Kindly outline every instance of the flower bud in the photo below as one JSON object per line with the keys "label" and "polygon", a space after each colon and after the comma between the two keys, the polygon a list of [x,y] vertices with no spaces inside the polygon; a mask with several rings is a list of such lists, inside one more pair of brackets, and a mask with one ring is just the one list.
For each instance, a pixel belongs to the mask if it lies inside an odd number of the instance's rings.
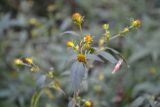
{"label": "flower bud", "polygon": [[138,20],[133,20],[131,24],[132,26],[137,28],[141,26],[141,21],[137,19]]}
{"label": "flower bud", "polygon": [[126,33],[129,32],[129,28],[127,27],[125,27],[122,32],[122,33]]}
{"label": "flower bud", "polygon": [[102,28],[105,30],[108,30],[109,28],[109,24],[103,24]]}
{"label": "flower bud", "polygon": [[92,107],[93,105],[93,104],[90,100],[86,100],[88,101],[85,101],[84,106],[87,107]]}
{"label": "flower bud", "polygon": [[75,46],[73,42],[69,41],[65,44],[69,47],[73,47],[72,48]]}
{"label": "flower bud", "polygon": [[22,60],[18,58],[19,59],[15,59],[14,62],[16,65],[22,65],[23,63],[23,61]]}
{"label": "flower bud", "polygon": [[75,13],[72,15],[72,19],[75,24],[80,25],[82,24],[83,20],[83,18],[80,13]]}

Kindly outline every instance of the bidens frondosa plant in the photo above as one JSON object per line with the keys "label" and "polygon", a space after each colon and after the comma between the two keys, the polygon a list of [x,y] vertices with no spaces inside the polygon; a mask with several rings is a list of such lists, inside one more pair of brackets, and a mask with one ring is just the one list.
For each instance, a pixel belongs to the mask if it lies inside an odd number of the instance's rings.
{"label": "bidens frondosa plant", "polygon": [[[79,94],[82,83],[82,81],[85,81],[87,77],[88,71],[88,70],[95,60],[96,61],[103,63],[107,60],[115,65],[112,72],[113,74],[119,71],[121,67],[123,62],[127,62],[125,60],[119,52],[105,45],[106,44],[112,40],[125,35],[122,34],[125,34],[129,32],[133,29],[135,28],[139,28],[141,25],[141,21],[137,19],[138,20],[132,20],[130,25],[129,27],[125,27],[119,32],[115,35],[112,36],[109,29],[109,24],[103,24],[102,26],[102,30],[103,28],[104,32],[98,41],[98,46],[94,45],[97,44],[97,40],[94,40],[94,37],[90,34],[84,34],[82,27],[82,25],[84,21],[84,17],[79,13],[75,13],[72,15],[72,19],[76,26],[79,28],[80,32],[77,42],[76,40],[67,41],[67,47],[73,49],[74,53],[73,57],[74,61],[71,67],[71,80],[72,88],[74,92],[73,98],[70,103],[74,104],[70,107],[74,107],[77,105],[80,107],[80,106],[77,102],[77,97],[79,97]],[[89,102],[91,101],[87,101],[84,103],[84,107],[92,107],[93,103]],[[115,54],[116,55],[112,55],[109,51]],[[119,57],[114,57],[117,56]]]}
{"label": "bidens frondosa plant", "polygon": [[[72,40],[66,41],[66,45],[69,49],[73,50],[73,54],[71,60],[73,63],[71,67],[71,82],[73,93],[69,102],[68,107],[93,107],[94,102],[90,100],[86,100],[80,97],[79,95],[83,80],[85,82],[88,74],[88,71],[95,61],[98,62],[103,63],[106,61],[108,61],[115,65],[112,72],[113,74],[119,71],[123,63],[124,62],[125,62],[127,66],[128,66],[125,60],[121,54],[117,51],[105,45],[110,41],[119,37],[121,37],[125,34],[129,32],[133,29],[138,29],[141,25],[141,21],[137,19],[138,20],[132,20],[129,26],[124,28],[116,34],[112,36],[110,32],[110,28],[109,24],[104,24],[102,25],[103,33],[99,38],[101,38],[99,40],[95,40],[93,35],[91,34],[84,34],[83,29],[84,17],[79,13],[74,13],[72,16],[72,20],[75,25],[79,28],[80,33],[76,40]],[[67,96],[66,92],[62,89],[61,84],[56,77],[54,73],[55,72],[49,71],[46,75],[51,81],[50,83],[45,85],[44,87],[33,95],[31,103],[32,107],[36,107],[37,106],[37,102],[41,94],[50,88],[53,88],[61,92],[66,96]],[[40,71],[39,67],[33,63],[33,62],[32,58],[27,57],[25,58],[19,58],[14,61],[16,65],[22,65],[26,66],[30,68],[30,70],[35,72]],[[63,34],[69,33],[73,33],[74,32],[64,32]],[[100,78],[101,80],[105,77],[101,76]],[[74,33],[77,34],[75,31]]]}

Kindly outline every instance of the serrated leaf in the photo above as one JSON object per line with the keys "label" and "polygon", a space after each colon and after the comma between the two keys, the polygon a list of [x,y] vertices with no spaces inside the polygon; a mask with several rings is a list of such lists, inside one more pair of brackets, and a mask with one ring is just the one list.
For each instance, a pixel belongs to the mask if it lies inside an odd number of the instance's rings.
{"label": "serrated leaf", "polygon": [[74,62],[71,68],[71,81],[73,90],[76,91],[79,89],[83,78],[84,78],[86,70],[86,68],[84,64],[79,62],[75,62],[75,64]]}
{"label": "serrated leaf", "polygon": [[98,54],[100,55],[107,60],[114,64],[118,63],[117,62],[117,58],[116,60],[111,54],[104,51],[102,51]]}
{"label": "serrated leaf", "polygon": [[103,62],[103,60],[96,55],[94,54],[87,54],[86,57],[87,55],[87,59],[96,61]]}

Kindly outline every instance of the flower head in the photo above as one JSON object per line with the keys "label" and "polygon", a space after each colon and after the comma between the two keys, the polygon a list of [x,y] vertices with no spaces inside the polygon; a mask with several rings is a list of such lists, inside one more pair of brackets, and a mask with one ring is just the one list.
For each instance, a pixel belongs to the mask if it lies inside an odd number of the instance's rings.
{"label": "flower head", "polygon": [[109,28],[109,24],[103,24],[102,28],[105,30],[108,30]]}
{"label": "flower head", "polygon": [[72,19],[75,24],[80,25],[82,24],[83,20],[83,18],[80,13],[75,13],[72,15]]}
{"label": "flower head", "polygon": [[129,28],[127,27],[125,27],[122,32],[122,33],[126,33],[129,32]]}
{"label": "flower head", "polygon": [[14,63],[17,65],[22,65],[23,63],[24,62],[20,59],[18,58],[14,60]]}
{"label": "flower head", "polygon": [[88,36],[87,34],[84,38],[84,41],[87,43],[91,43],[93,41],[92,36],[88,34]]}
{"label": "flower head", "polygon": [[69,41],[65,44],[69,47],[73,47],[72,48],[75,46],[73,42]]}
{"label": "flower head", "polygon": [[83,54],[78,54],[77,56],[77,60],[80,62],[86,62],[86,56]]}
{"label": "flower head", "polygon": [[141,26],[141,22],[138,18],[137,20],[133,20],[131,24],[133,27],[137,27],[137,28]]}
{"label": "flower head", "polygon": [[30,57],[26,57],[25,59],[24,57],[24,62],[28,63],[29,64],[33,64],[33,59]]}
{"label": "flower head", "polygon": [[84,106],[87,107],[92,107],[93,105],[93,103],[89,100],[88,100],[84,102]]}

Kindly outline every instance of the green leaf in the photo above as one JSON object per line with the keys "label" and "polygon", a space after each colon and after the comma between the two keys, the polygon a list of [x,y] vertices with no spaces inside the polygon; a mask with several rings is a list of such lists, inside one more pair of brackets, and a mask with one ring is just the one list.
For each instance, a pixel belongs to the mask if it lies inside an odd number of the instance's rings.
{"label": "green leaf", "polygon": [[138,107],[142,105],[145,100],[145,98],[143,97],[138,97],[131,105],[131,107]]}
{"label": "green leaf", "polygon": [[37,107],[39,100],[39,99],[43,92],[43,89],[36,91],[33,95],[31,101],[31,107]]}
{"label": "green leaf", "polygon": [[75,99],[71,99],[68,104],[68,107],[75,107],[76,103]]}
{"label": "green leaf", "polygon": [[102,51],[98,54],[100,55],[107,60],[112,63],[115,64],[118,62],[117,59],[114,58],[110,53],[103,51]]}
{"label": "green leaf", "polygon": [[149,55],[150,51],[149,49],[144,49],[139,51],[138,51],[132,54],[130,58],[129,57],[129,62],[132,63],[133,63],[141,59],[142,58],[143,58],[148,55]]}
{"label": "green leaf", "polygon": [[120,53],[116,50],[112,48],[108,47],[105,47],[104,52],[108,50],[110,51],[119,57],[123,59],[127,67],[128,69],[129,67],[129,66],[126,60],[121,54],[122,53]]}
{"label": "green leaf", "polygon": [[88,57],[86,58],[92,60],[102,62],[104,61],[96,55],[94,54],[87,54],[86,56]]}
{"label": "green leaf", "polygon": [[73,90],[76,91],[80,88],[81,83],[85,75],[86,69],[86,68],[84,64],[79,62],[75,62],[75,64],[74,62],[71,68],[71,81]]}
{"label": "green leaf", "polygon": [[96,51],[95,50],[94,48],[90,48],[89,51],[90,54],[92,54]]}

